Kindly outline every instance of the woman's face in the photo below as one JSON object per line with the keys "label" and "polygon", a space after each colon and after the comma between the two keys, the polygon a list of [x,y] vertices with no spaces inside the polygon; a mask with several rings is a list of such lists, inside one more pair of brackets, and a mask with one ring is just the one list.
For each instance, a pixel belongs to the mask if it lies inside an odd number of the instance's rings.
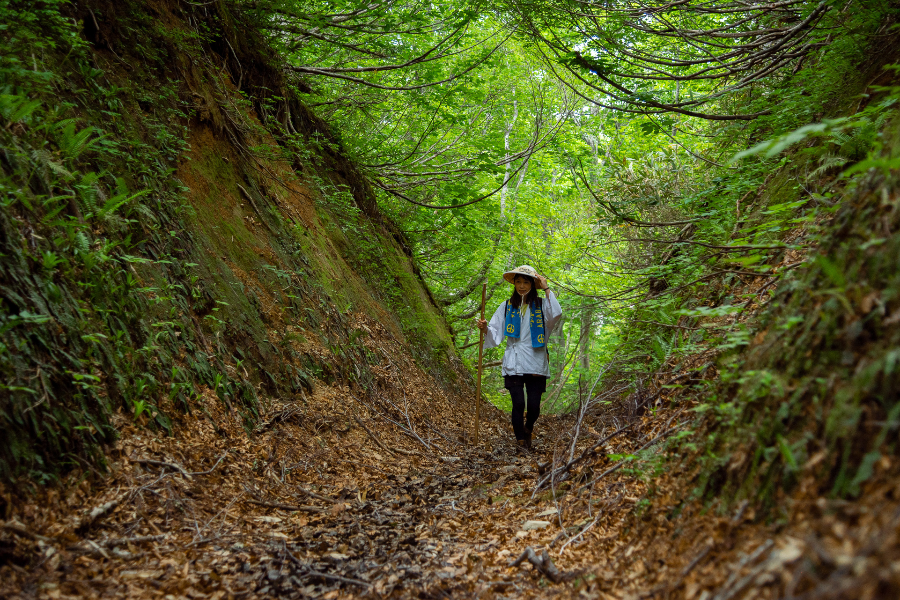
{"label": "woman's face", "polygon": [[518,294],[523,296],[528,294],[532,290],[532,285],[531,281],[527,278],[519,275],[514,278],[514,283],[516,290]]}

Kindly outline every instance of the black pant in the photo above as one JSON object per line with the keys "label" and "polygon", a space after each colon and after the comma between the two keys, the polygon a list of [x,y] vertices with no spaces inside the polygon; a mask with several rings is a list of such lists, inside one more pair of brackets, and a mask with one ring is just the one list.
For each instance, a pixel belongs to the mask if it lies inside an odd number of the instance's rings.
{"label": "black pant", "polygon": [[[531,431],[540,414],[540,407],[541,397],[546,388],[546,377],[540,375],[526,374],[527,375],[504,376],[505,387],[510,393],[512,404],[511,420],[516,439],[521,440],[525,438],[525,430]],[[524,397],[527,390],[527,419],[523,424],[526,402]]]}

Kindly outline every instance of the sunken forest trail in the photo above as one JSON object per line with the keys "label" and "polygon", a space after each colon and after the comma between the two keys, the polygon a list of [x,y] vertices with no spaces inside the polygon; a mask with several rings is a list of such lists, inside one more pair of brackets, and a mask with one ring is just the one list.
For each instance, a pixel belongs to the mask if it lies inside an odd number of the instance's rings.
{"label": "sunken forest trail", "polygon": [[[581,421],[582,437],[572,446],[573,416],[541,418],[533,455],[516,455],[506,415],[488,405],[482,406],[482,445],[471,444],[471,399],[443,395],[410,360],[389,360],[400,348],[381,343],[385,363],[381,376],[385,396],[365,402],[347,387],[318,385],[303,401],[270,404],[256,431],[247,434],[227,407],[208,398],[206,419],[176,423],[174,437],[158,436],[119,417],[122,435],[111,451],[110,475],[99,484],[77,477],[17,504],[3,527],[5,550],[35,557],[27,569],[6,558],[0,593],[8,598],[235,598],[258,597],[309,598],[787,598],[814,567],[828,589],[806,585],[806,598],[841,597],[842,586],[862,576],[867,597],[891,597],[876,592],[896,575],[898,519],[896,469],[887,460],[858,502],[825,499],[809,484],[785,501],[781,521],[760,521],[746,502],[724,515],[695,504],[680,510],[689,476],[676,471],[655,478],[653,506],[640,510],[648,485],[607,457],[647,449],[677,429],[692,401],[659,402],[672,392],[663,388],[640,402],[666,405],[652,415],[620,409],[587,413]],[[549,475],[560,479],[568,464],[577,476],[557,486]]]}
{"label": "sunken forest trail", "polygon": [[[396,381],[394,411],[408,419],[400,424],[345,388],[320,386],[304,403],[273,404],[255,433],[247,435],[228,412],[210,402],[210,418],[194,425],[180,424],[174,437],[156,436],[122,421],[122,438],[115,443],[110,477],[100,486],[76,486],[41,493],[4,526],[7,532],[28,540],[43,558],[30,569],[6,567],[1,592],[11,597],[322,597],[326,598],[566,597],[624,598],[683,591],[686,578],[691,586],[729,591],[734,585],[724,564],[710,570],[715,558],[746,563],[733,550],[756,545],[757,559],[766,559],[764,573],[779,573],[783,562],[796,560],[793,537],[773,547],[764,528],[750,528],[745,541],[729,548],[746,515],[692,520],[675,547],[664,539],[673,531],[661,513],[634,520],[635,504],[647,487],[632,476],[619,477],[613,461],[591,460],[594,476],[572,494],[546,485],[551,461],[568,463],[571,418],[544,417],[539,423],[533,455],[516,455],[505,414],[485,405],[480,446],[471,445],[471,401],[432,394],[422,373],[409,363],[386,368],[384,378]],[[574,457],[586,454],[600,438],[610,438],[603,448],[606,454],[625,454],[663,439],[683,409],[660,411],[653,419],[619,414],[595,415]],[[429,418],[454,426],[437,429]],[[531,548],[534,561],[520,559]],[[611,467],[608,477],[597,469]],[[633,528],[644,523],[640,536]]]}
{"label": "sunken forest trail", "polygon": [[[731,367],[713,346],[630,380],[607,381],[581,410],[538,420],[534,454],[517,456],[506,414],[483,402],[480,445],[473,442],[474,389],[444,309],[428,288],[403,231],[380,210],[372,183],[347,156],[337,135],[304,104],[265,41],[236,3],[84,1],[59,4],[56,20],[31,19],[32,38],[0,38],[0,57],[19,56],[29,69],[2,67],[20,92],[0,95],[0,166],[6,201],[0,205],[0,370],[0,596],[7,598],[580,598],[722,600],[760,598],[896,598],[900,589],[900,463],[896,455],[900,378],[900,121],[894,112],[878,124],[885,162],[834,192],[834,211],[779,240],[805,249],[766,254],[768,269],[731,282],[704,282],[703,308],[719,308],[727,295],[743,299],[739,312],[672,325],[684,335],[707,325],[730,331],[739,319],[755,328]],[[742,207],[748,218],[796,198],[796,180],[807,166],[815,189],[825,190],[837,176],[800,160],[772,172]],[[32,53],[32,41],[45,41],[44,53]]]}

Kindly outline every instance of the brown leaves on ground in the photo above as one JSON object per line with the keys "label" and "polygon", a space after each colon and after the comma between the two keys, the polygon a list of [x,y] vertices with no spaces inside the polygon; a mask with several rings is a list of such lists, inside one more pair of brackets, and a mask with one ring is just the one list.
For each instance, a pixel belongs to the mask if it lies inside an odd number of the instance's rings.
{"label": "brown leaves on ground", "polygon": [[885,590],[897,590],[900,488],[896,484],[897,467],[885,458],[860,502],[829,501],[809,481],[792,498],[779,498],[783,511],[770,520],[759,520],[751,506],[704,507],[689,500],[691,473],[632,471],[629,454],[659,452],[667,438],[688,425],[690,400],[673,401],[666,391],[633,399],[638,405],[583,415],[578,440],[572,441],[574,416],[540,418],[533,455],[517,457],[506,416],[493,409],[482,410],[482,447],[470,447],[472,400],[449,396],[399,351],[370,391],[318,384],[312,397],[271,403],[253,434],[244,432],[239,418],[210,394],[195,413],[176,424],[176,436],[166,438],[118,419],[122,437],[110,451],[110,475],[76,474],[62,485],[30,493],[10,488],[3,491],[5,515],[0,534],[0,593],[9,598],[51,597],[240,598],[244,597],[337,598],[539,597],[724,599],[793,597],[885,597]]}

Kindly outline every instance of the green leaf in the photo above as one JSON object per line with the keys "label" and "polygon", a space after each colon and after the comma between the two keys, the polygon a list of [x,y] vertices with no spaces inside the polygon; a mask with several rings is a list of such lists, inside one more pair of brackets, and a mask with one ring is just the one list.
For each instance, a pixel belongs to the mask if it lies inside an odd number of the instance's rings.
{"label": "green leaf", "polygon": [[846,280],[840,268],[833,262],[824,256],[819,256],[815,261],[833,284],[839,289],[843,290],[846,286]]}
{"label": "green leaf", "polygon": [[790,471],[794,472],[798,470],[798,464],[786,439],[782,435],[777,435],[777,444],[780,452],[786,464]]}
{"label": "green leaf", "polygon": [[737,153],[728,161],[729,165],[747,156],[754,156],[761,153],[767,158],[773,157],[789,147],[810,137],[833,131],[847,122],[848,118],[828,119],[822,122],[803,126],[789,133],[774,139],[761,142],[750,148]]}
{"label": "green leaf", "polygon": [[870,479],[874,473],[874,466],[882,456],[879,451],[873,450],[865,455],[862,460],[856,474],[850,483],[847,490],[851,495],[856,496],[860,493],[860,489],[861,485]]}

